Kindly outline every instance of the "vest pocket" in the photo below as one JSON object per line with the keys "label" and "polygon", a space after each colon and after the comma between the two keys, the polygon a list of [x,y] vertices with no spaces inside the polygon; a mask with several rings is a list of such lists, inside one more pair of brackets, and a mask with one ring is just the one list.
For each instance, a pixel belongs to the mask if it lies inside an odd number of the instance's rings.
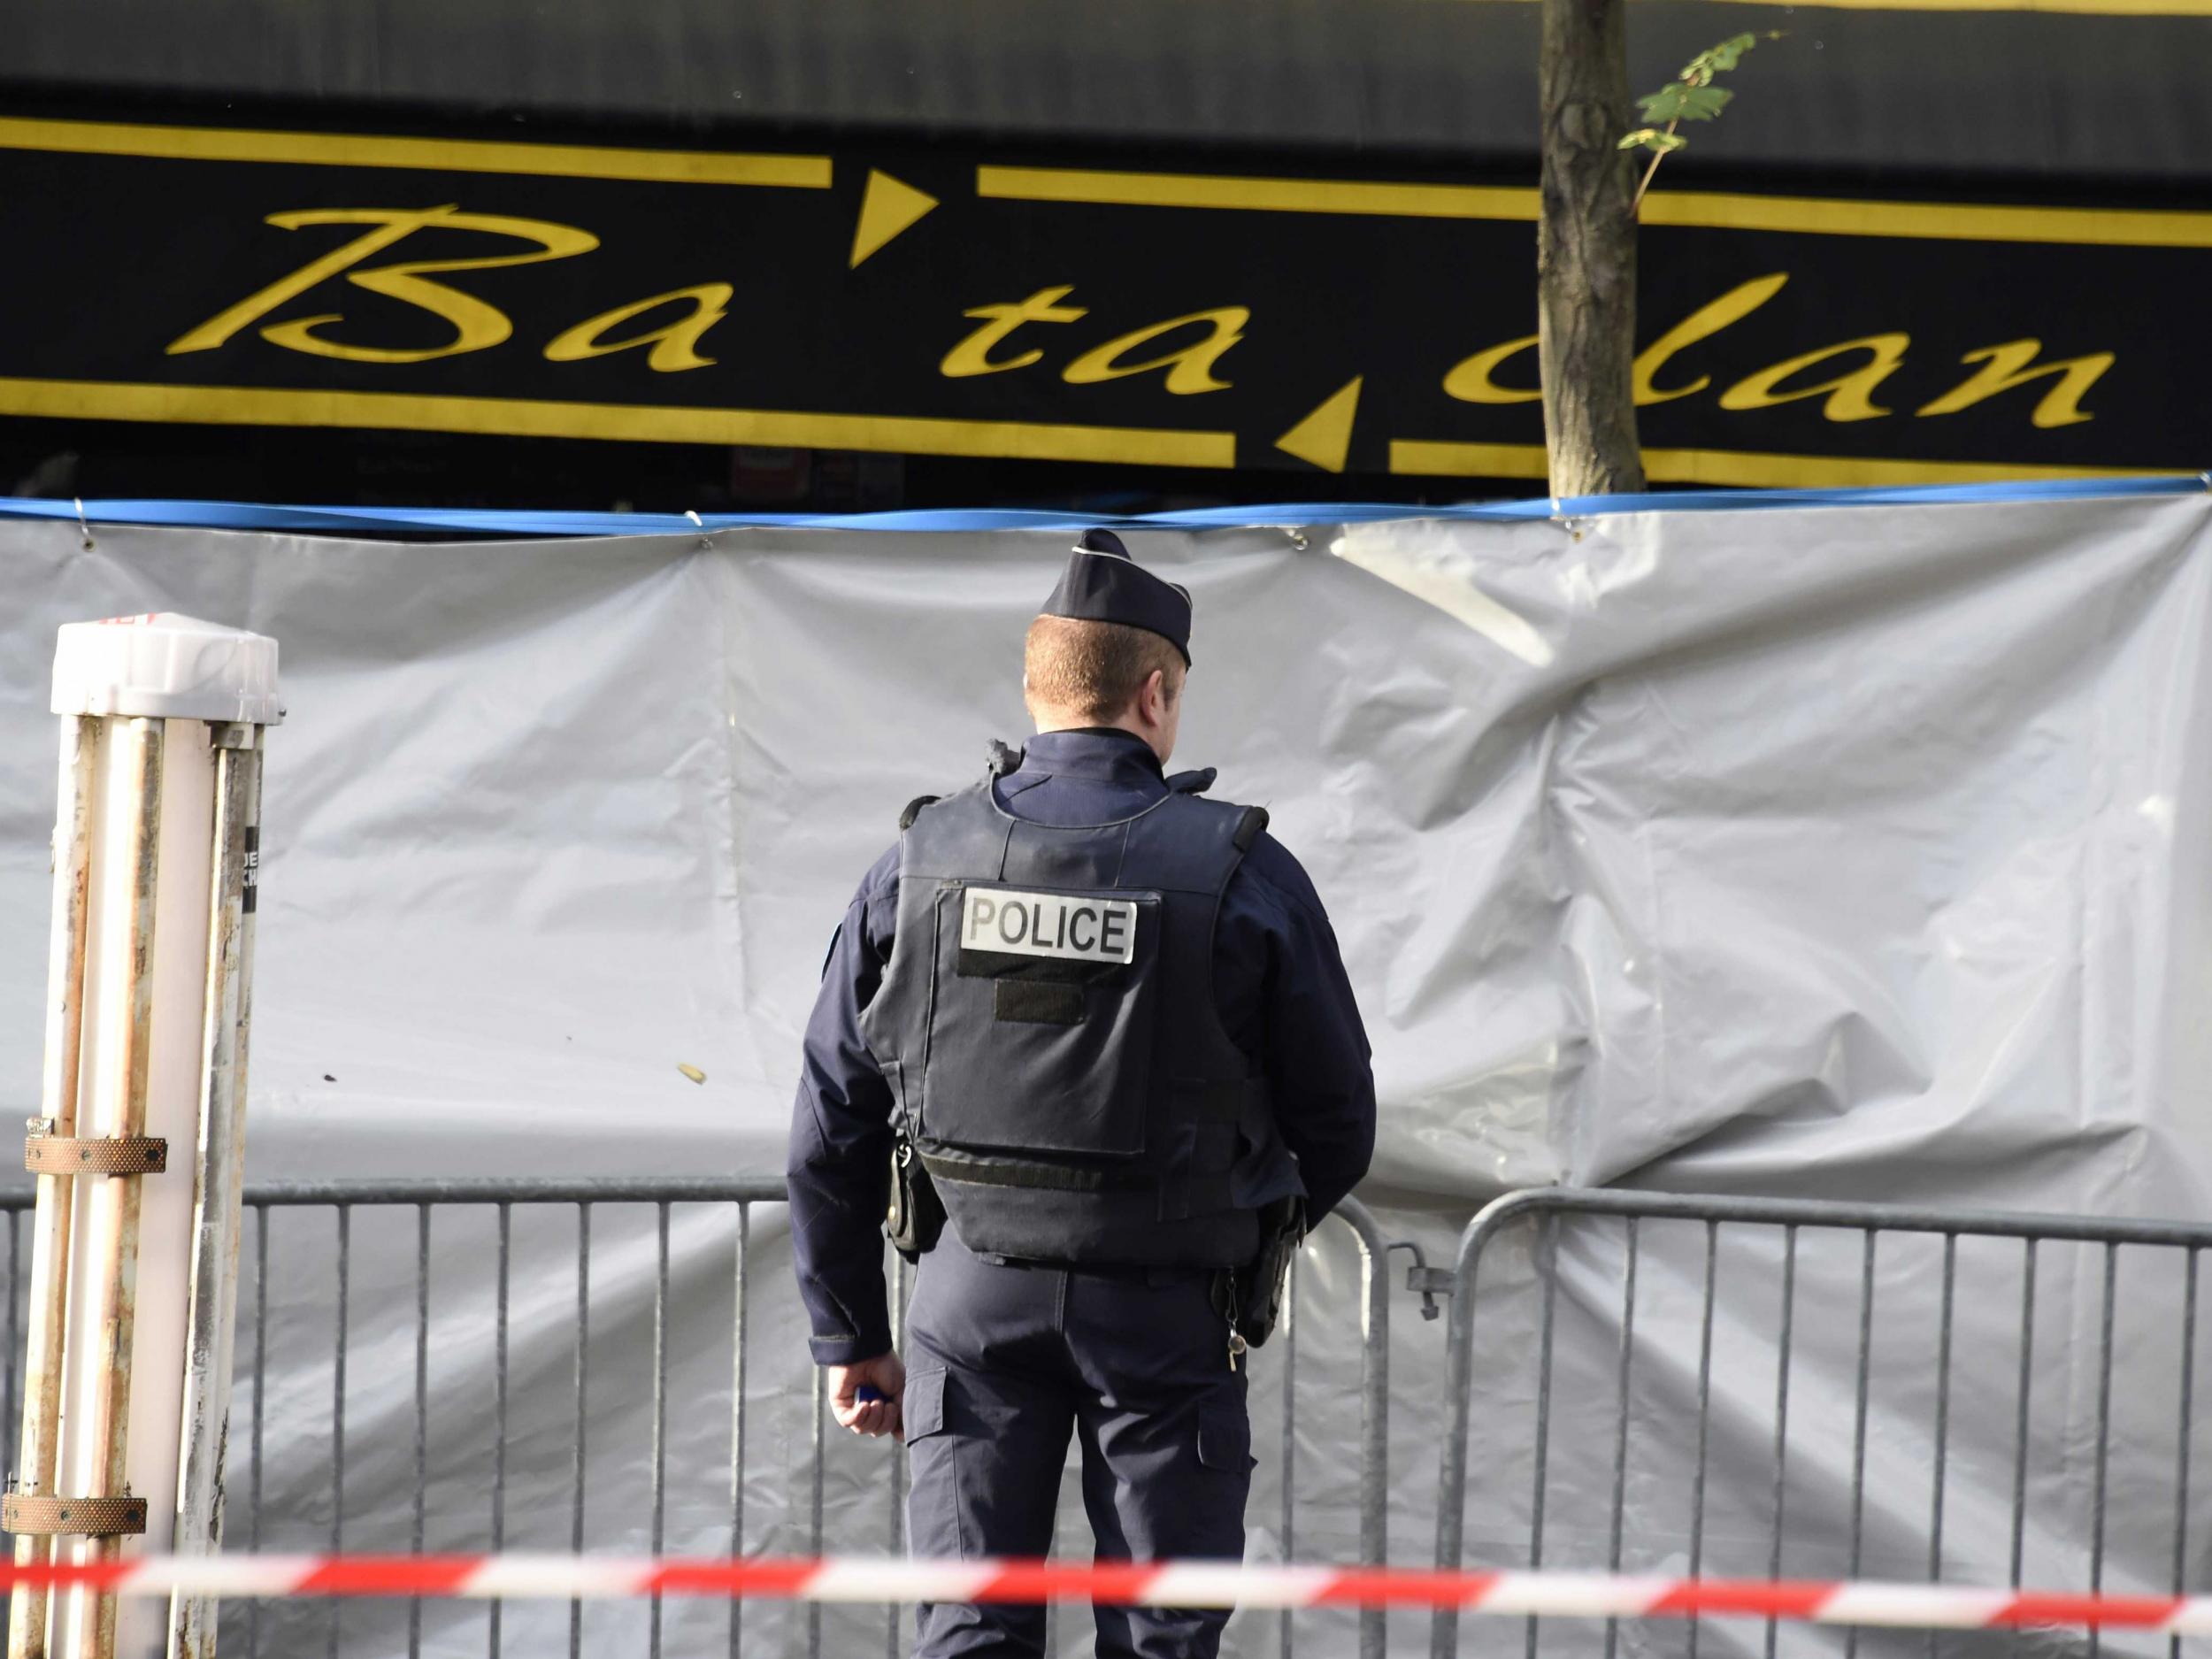
{"label": "vest pocket", "polygon": [[[1159,973],[1160,899],[1158,894],[1113,890],[1103,894],[987,887],[963,883],[942,889],[936,901],[936,937],[921,1116],[926,1139],[942,1147],[1001,1154],[1133,1159],[1146,1154]],[[964,906],[972,893],[987,902],[967,910],[964,922]],[[1003,921],[1026,913],[1017,929]]]}
{"label": "vest pocket", "polygon": [[1081,986],[1030,979],[1002,979],[995,984],[995,1017],[997,1020],[1038,1024],[1074,1025],[1082,1023],[1087,1016],[1086,1000]]}

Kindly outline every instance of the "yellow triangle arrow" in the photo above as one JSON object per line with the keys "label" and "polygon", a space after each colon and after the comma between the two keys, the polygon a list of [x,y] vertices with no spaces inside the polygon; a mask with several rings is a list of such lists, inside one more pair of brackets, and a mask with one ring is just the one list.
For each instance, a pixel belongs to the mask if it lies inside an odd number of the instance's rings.
{"label": "yellow triangle arrow", "polygon": [[1332,473],[1344,471],[1363,377],[1355,377],[1276,441],[1276,448]]}
{"label": "yellow triangle arrow", "polygon": [[849,267],[856,267],[940,205],[938,199],[879,170],[870,170],[850,253]]}

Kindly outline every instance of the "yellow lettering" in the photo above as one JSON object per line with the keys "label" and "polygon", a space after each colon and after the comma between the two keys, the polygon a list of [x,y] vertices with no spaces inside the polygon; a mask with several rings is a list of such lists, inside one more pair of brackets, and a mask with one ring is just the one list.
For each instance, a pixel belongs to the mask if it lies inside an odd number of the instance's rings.
{"label": "yellow lettering", "polygon": [[[699,339],[725,316],[734,289],[727,283],[710,283],[657,295],[600,314],[562,333],[543,349],[545,358],[558,362],[576,361],[650,345],[646,363],[655,372],[670,373],[709,365],[717,361],[698,352]],[[615,340],[603,338],[608,331],[667,304],[688,300],[691,311],[649,331]]]}
{"label": "yellow lettering", "polygon": [[1023,325],[1032,322],[1073,323],[1087,314],[1087,310],[1056,303],[1072,291],[1072,284],[1040,290],[1020,302],[984,305],[963,312],[968,318],[984,319],[984,324],[953,347],[940,363],[940,373],[949,378],[962,378],[1021,368],[1038,362],[1043,354],[1035,349],[1002,360],[992,360],[989,352]]}
{"label": "yellow lettering", "polygon": [[[511,324],[503,311],[456,288],[427,279],[426,273],[503,267],[573,257],[598,247],[595,234],[550,221],[460,212],[454,204],[422,210],[316,210],[274,214],[265,222],[287,230],[325,224],[375,226],[356,240],[290,273],[180,337],[166,349],[171,355],[215,349],[274,309],[341,272],[354,285],[432,312],[453,327],[456,338],[445,346],[424,349],[398,349],[348,344],[315,333],[321,326],[344,321],[342,313],[327,313],[262,328],[261,337],[287,349],[354,362],[409,363],[461,354],[497,345],[511,335]],[[479,232],[536,243],[536,251],[357,268],[357,263],[425,227]]]}
{"label": "yellow lettering", "polygon": [[[1251,313],[1244,307],[1225,307],[1187,314],[1123,334],[1074,360],[1062,373],[1069,383],[1087,384],[1118,379],[1159,368],[1169,369],[1164,384],[1170,394],[1185,395],[1227,388],[1230,383],[1212,377],[1211,370],[1221,356],[1240,341]],[[1210,333],[1195,342],[1142,361],[1122,363],[1118,359],[1164,335],[1200,323],[1210,326]]]}
{"label": "yellow lettering", "polygon": [[1711,385],[1709,375],[1677,388],[1661,388],[1655,384],[1657,373],[1671,357],[1726,327],[1767,303],[1788,280],[1787,273],[1778,273],[1747,281],[1694,312],[1647,347],[1635,360],[1632,371],[1633,400],[1638,406],[1647,406],[1695,394]]}
{"label": "yellow lettering", "polygon": [[[1738,382],[1720,397],[1721,407],[1733,411],[1764,408],[1827,394],[1823,416],[1830,421],[1848,422],[1879,417],[1893,411],[1873,403],[1870,395],[1900,365],[1910,342],[1908,334],[1893,333],[1868,336],[1809,352],[1766,368]],[[1870,356],[1865,365],[1829,380],[1788,391],[1777,390],[1782,382],[1828,359],[1857,350]]]}
{"label": "yellow lettering", "polygon": [[2059,375],[2059,383],[2047,390],[2033,411],[2032,424],[2041,429],[2088,421],[2094,417],[2079,410],[2080,399],[2116,359],[2108,351],[2036,365],[2034,360],[2041,349],[2041,341],[2031,337],[1967,353],[1961,362],[1985,365],[1966,381],[1915,412],[1918,417],[1957,412],[1993,396],[2046,376]]}
{"label": "yellow lettering", "polygon": [[1537,401],[1542,397],[1541,388],[1525,389],[1502,386],[1495,381],[1494,373],[1510,357],[1538,346],[1537,334],[1511,340],[1473,355],[1455,365],[1445,376],[1442,390],[1454,399],[1479,403],[1502,404]]}

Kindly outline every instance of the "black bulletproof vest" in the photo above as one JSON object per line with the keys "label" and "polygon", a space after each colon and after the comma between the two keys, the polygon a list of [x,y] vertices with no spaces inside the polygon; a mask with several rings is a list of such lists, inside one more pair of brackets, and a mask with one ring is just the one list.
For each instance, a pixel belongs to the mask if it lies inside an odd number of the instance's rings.
{"label": "black bulletproof vest", "polygon": [[970,1250],[1038,1262],[1159,1266],[1237,1266],[1257,1250],[1256,1204],[1297,1187],[1293,1162],[1275,1130],[1263,1081],[1219,1024],[1211,984],[1215,918],[1222,892],[1265,822],[1265,813],[1174,791],[1135,817],[1106,825],[1060,827],[1018,819],[997,803],[989,781],[910,812],[902,840],[899,909],[890,963],[861,1021],[865,1039],[896,1094],[906,1134],[933,1178],[956,1233]]}

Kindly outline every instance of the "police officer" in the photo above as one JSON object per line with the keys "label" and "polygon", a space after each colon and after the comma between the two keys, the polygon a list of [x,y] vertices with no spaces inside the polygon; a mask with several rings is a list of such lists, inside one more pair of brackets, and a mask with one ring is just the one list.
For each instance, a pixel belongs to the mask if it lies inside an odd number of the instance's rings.
{"label": "police officer", "polygon": [[[1189,659],[1190,596],[1138,565],[1110,532],[1085,534],[1026,641],[1024,693],[1038,733],[1019,755],[995,746],[990,774],[970,788],[908,808],[899,841],[863,879],[833,944],[807,1034],[787,1163],[796,1270],[837,1421],[856,1433],[902,1435],[910,1463],[910,1546],[921,1557],[1043,1556],[1048,1550],[1070,1434],[1081,1445],[1082,1492],[1101,1559],[1240,1558],[1251,1465],[1243,1335],[1268,1289],[1249,1271],[1266,1246],[1319,1220],[1366,1171],[1376,1111],[1368,1045],[1326,915],[1303,869],[1265,830],[1265,812],[1206,799],[1212,772],[1167,775]],[[1043,1654],[1044,1617],[1033,1605],[923,1607],[917,1659]],[[1101,1607],[1095,1609],[1101,1659],[1210,1659],[1225,1612]],[[949,1222],[917,1271],[903,1361],[892,1351],[879,1231],[894,1162],[905,1202],[928,1215],[931,1187]]]}

